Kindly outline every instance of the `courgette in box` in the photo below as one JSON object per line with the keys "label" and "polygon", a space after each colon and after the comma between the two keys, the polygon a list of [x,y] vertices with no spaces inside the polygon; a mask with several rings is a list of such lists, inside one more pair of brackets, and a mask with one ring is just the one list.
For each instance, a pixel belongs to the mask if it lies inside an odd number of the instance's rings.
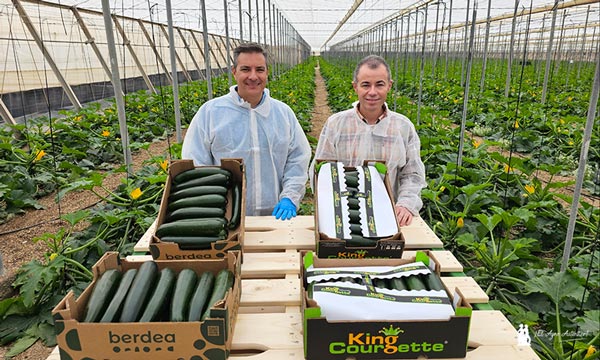
{"label": "courgette in box", "polygon": [[180,199],[169,203],[167,209],[170,213],[178,209],[189,207],[219,207],[224,208],[227,202],[227,200],[225,196],[218,194],[207,194],[203,195],[185,198]]}
{"label": "courgette in box", "polygon": [[209,300],[207,303],[207,306],[200,319],[203,320],[209,316],[211,308],[220,301],[224,299],[225,295],[229,289],[233,286],[234,279],[234,275],[231,271],[227,269],[222,269],[217,275],[215,279],[215,283],[213,291]]}
{"label": "courgette in box", "polygon": [[172,299],[170,310],[170,321],[177,322],[186,321],[189,308],[189,303],[197,282],[197,274],[191,269],[185,268],[178,274]]}
{"label": "courgette in box", "polygon": [[238,227],[240,222],[241,214],[241,202],[242,198],[241,189],[241,184],[235,184],[232,189],[232,214],[228,225],[229,229],[234,229]]}
{"label": "courgette in box", "polygon": [[124,301],[128,292],[129,291],[137,272],[137,269],[128,269],[123,275],[120,282],[117,290],[111,300],[100,321],[101,322],[112,322],[119,317]]}
{"label": "courgette in box", "polygon": [[197,196],[211,194],[219,194],[225,196],[228,190],[226,187],[217,185],[201,185],[183,189],[175,192],[171,192],[168,198],[169,202],[172,202],[184,198]]}
{"label": "courgette in box", "polygon": [[188,321],[199,321],[203,312],[208,299],[212,294],[215,278],[214,274],[209,271],[205,271],[201,275],[195,290],[194,294],[192,296],[189,309]]}
{"label": "courgette in box", "polygon": [[225,216],[225,209],[218,207],[184,207],[167,214],[165,221],[170,222],[183,219],[212,218],[217,218]]}
{"label": "courgette in box", "polygon": [[354,247],[371,246],[375,246],[377,242],[377,240],[363,237],[364,236],[353,234],[351,234],[351,238],[349,239],[345,239],[347,247],[348,246]]}
{"label": "courgette in box", "polygon": [[200,218],[198,219],[187,219],[161,224],[156,231],[156,236],[160,238],[167,236],[220,236],[224,232],[227,221],[222,218]]}
{"label": "courgette in box", "polygon": [[149,322],[161,320],[162,316],[167,308],[168,301],[170,298],[175,282],[176,274],[171,268],[165,268],[160,271],[152,294],[138,322]]}
{"label": "courgette in box", "polygon": [[181,183],[175,184],[171,187],[171,192],[176,192],[185,189],[198,186],[210,185],[214,185],[227,187],[229,186],[230,178],[229,176],[222,174],[215,174],[211,175],[186,181]]}
{"label": "courgette in box", "polygon": [[115,269],[109,269],[102,274],[96,282],[86,306],[84,322],[95,322],[99,320],[108,306],[110,300],[119,286],[119,282],[121,278],[121,272]]}
{"label": "courgette in box", "polygon": [[426,286],[419,275],[412,275],[407,277],[406,278],[406,283],[408,290],[426,290]]}
{"label": "courgette in box", "polygon": [[425,283],[428,289],[431,290],[444,290],[444,286],[441,281],[439,277],[434,273],[430,273],[424,276]]}
{"label": "courgette in box", "polygon": [[158,271],[158,267],[154,261],[145,261],[139,268],[124,302],[123,308],[120,315],[119,322],[134,322],[138,320],[142,313],[147,300],[149,297],[150,291],[152,291]]}
{"label": "courgette in box", "polygon": [[205,177],[216,174],[221,174],[230,177],[231,175],[230,171],[217,167],[206,166],[204,167],[199,167],[187,170],[182,172],[178,174],[172,179],[175,184],[179,184],[193,179]]}
{"label": "courgette in box", "polygon": [[391,280],[391,287],[396,290],[407,290],[407,288],[402,278],[394,278],[392,279]]}

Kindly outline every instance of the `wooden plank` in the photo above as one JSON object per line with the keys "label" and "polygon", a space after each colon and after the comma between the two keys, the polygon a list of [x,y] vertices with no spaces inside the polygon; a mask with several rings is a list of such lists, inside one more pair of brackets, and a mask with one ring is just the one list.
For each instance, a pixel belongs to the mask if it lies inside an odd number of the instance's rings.
{"label": "wooden plank", "polygon": [[284,313],[282,314],[238,314],[235,326],[232,349],[235,350],[243,350],[256,349],[260,350],[269,349],[279,349],[302,348],[303,344],[302,327],[302,317],[300,313]]}
{"label": "wooden plank", "polygon": [[139,241],[135,244],[134,249],[135,252],[148,252],[149,250],[149,244],[151,240],[153,234],[155,230],[157,224],[157,220],[155,218],[155,220],[146,231]]}
{"label": "wooden plank", "polygon": [[465,276],[463,277],[441,277],[442,282],[443,282],[451,293],[454,288],[458,287],[467,300],[471,303],[486,303],[489,301],[489,297],[487,295],[476,282],[473,278]]}
{"label": "wooden plank", "polygon": [[300,228],[287,228],[285,229],[278,229],[267,231],[258,231],[246,232],[244,236],[244,240],[243,251],[267,251],[293,249],[298,250],[315,250],[315,242],[314,231],[312,230]]}
{"label": "wooden plank", "polygon": [[442,272],[463,272],[463,267],[461,264],[452,253],[451,251],[444,250],[442,251],[431,251],[430,253],[431,257],[435,259],[439,263]]}
{"label": "wooden plank", "polygon": [[283,278],[287,274],[294,274],[298,275],[300,271],[300,257],[298,253],[281,252],[279,253],[243,253],[242,274],[242,278]]}
{"label": "wooden plank", "polygon": [[409,226],[401,227],[401,231],[405,239],[405,248],[410,249],[424,249],[443,248],[443,243],[430,228],[421,217],[415,217]]}
{"label": "wooden plank", "polygon": [[241,307],[252,306],[257,307],[280,306],[301,306],[301,284],[299,279],[244,279],[242,282],[242,292],[240,304]]}
{"label": "wooden plank", "polygon": [[469,347],[489,346],[506,345],[517,345],[517,331],[504,315],[500,311],[492,310],[477,310],[472,312],[472,315],[470,324]]}

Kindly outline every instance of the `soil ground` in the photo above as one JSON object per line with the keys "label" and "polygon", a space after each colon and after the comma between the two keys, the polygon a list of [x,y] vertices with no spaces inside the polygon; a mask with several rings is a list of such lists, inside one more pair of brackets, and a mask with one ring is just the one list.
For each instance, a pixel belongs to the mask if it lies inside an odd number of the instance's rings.
{"label": "soil ground", "polygon": [[[35,243],[32,239],[45,233],[55,233],[64,225],[59,218],[61,214],[65,214],[93,206],[98,202],[97,197],[89,192],[82,191],[69,193],[56,204],[54,194],[38,200],[45,208],[41,210],[30,210],[25,214],[14,217],[0,226],[0,252],[3,258],[4,266],[4,272],[0,277],[0,299],[11,297],[14,293],[11,285],[15,278],[16,273],[21,266],[34,259],[43,260],[47,249],[42,242]],[[311,135],[318,139],[322,127],[324,123],[331,114],[327,102],[327,94],[324,81],[317,66],[315,76],[316,86],[315,103],[311,121],[312,125]],[[147,159],[153,156],[166,154],[169,142],[163,140],[152,144],[148,151],[132,155],[134,167],[141,165]],[[39,341],[26,351],[12,359],[19,360],[43,360],[47,358],[53,349],[45,346]],[[120,183],[121,179],[120,175],[106,177],[104,184],[107,188],[116,188]],[[8,347],[0,347],[0,357],[4,358]],[[170,143],[174,142],[175,138],[171,138]]]}

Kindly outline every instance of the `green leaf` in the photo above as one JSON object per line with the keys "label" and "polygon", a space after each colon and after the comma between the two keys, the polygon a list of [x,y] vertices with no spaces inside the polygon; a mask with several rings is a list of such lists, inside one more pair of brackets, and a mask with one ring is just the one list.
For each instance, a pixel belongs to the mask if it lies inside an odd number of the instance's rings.
{"label": "green leaf", "polygon": [[527,283],[525,287],[527,291],[544,293],[550,298],[555,305],[559,304],[565,298],[569,297],[575,299],[581,299],[584,289],[571,274],[563,272],[557,272],[550,275],[546,275],[533,278]]}
{"label": "green leaf", "polygon": [[592,335],[597,333],[600,328],[600,310],[589,310],[585,312],[583,317],[579,317],[575,320],[579,325],[581,332],[587,332]]}
{"label": "green leaf", "polygon": [[502,221],[502,216],[498,214],[495,214],[491,216],[488,216],[484,214],[477,214],[473,216],[478,219],[490,233],[493,232],[494,228]]}
{"label": "green leaf", "polygon": [[38,339],[37,337],[31,336],[20,337],[17,341],[15,341],[13,345],[10,349],[5,355],[5,357],[10,358],[22,353],[23,352],[33,345]]}
{"label": "green leaf", "polygon": [[80,222],[80,221],[89,217],[89,211],[87,210],[79,210],[74,212],[62,215],[61,219],[66,221],[72,226],[73,226]]}

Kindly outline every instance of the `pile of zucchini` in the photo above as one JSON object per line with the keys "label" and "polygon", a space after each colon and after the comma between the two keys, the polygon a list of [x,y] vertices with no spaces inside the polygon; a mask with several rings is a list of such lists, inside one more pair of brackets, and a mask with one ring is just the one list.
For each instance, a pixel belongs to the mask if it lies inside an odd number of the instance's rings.
{"label": "pile of zucchini", "polygon": [[[241,184],[232,181],[231,171],[214,166],[195,168],[181,172],[173,178],[167,203],[167,213],[162,224],[156,229],[156,235],[161,241],[177,243],[181,249],[198,250],[209,249],[214,241],[227,239],[229,230],[235,229],[239,226],[241,214]],[[229,219],[225,218],[227,202],[227,195],[231,191],[232,211]]]}
{"label": "pile of zucchini", "polygon": [[[372,284],[375,288],[394,290],[408,290],[406,291],[420,290],[437,291],[444,290],[444,287],[439,277],[434,273],[430,273],[426,274],[415,274],[408,276],[398,277],[389,279],[377,278],[370,279]],[[322,280],[318,282],[348,282],[361,285],[365,285],[365,280],[363,277],[359,278],[347,276],[333,280]]]}
{"label": "pile of zucchini", "polygon": [[202,272],[199,277],[194,270],[187,268],[182,270],[178,275],[169,267],[159,271],[155,261],[146,261],[138,269],[132,268],[123,273],[115,269],[110,269],[104,272],[96,282],[85,308],[84,322],[143,322],[166,321],[178,322],[187,321],[202,321],[208,316],[211,307],[224,298],[228,290],[233,287],[234,275],[229,269],[220,270],[216,276],[210,271]]}
{"label": "pile of zucchini", "polygon": [[349,212],[350,238],[345,240],[348,247],[352,247],[375,246],[379,238],[374,238],[364,237],[362,233],[360,211],[360,203],[358,195],[359,193],[359,180],[358,171],[345,169],[344,174],[344,178],[347,191],[349,192],[349,196],[347,196]]}

